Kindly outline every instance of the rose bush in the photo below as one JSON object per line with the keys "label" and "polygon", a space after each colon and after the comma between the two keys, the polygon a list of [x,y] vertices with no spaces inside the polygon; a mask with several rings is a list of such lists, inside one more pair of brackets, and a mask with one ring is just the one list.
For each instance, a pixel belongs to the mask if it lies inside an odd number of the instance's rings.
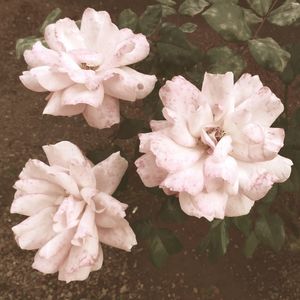
{"label": "rose bush", "polygon": [[14,185],[16,192],[11,208],[11,212],[29,216],[24,221],[12,228],[17,242],[22,249],[31,250],[38,249],[34,259],[33,267],[43,273],[52,273],[59,272],[59,279],[67,282],[86,279],[90,272],[101,268],[103,260],[103,252],[99,242],[128,251],[136,244],[135,235],[127,221],[124,219],[127,206],[111,196],[118,186],[127,168],[128,163],[118,152],[111,155],[106,159],[94,166],[82,153],[77,146],[69,142],[64,141],[53,145],[43,147],[49,162],[50,166],[38,160],[29,160],[20,175],[20,179]]}
{"label": "rose bush", "polygon": [[210,221],[216,218],[222,219],[226,216],[239,216],[248,214],[255,201],[264,197],[275,182],[284,182],[290,176],[292,161],[277,154],[283,145],[284,135],[284,129],[270,127],[275,120],[283,111],[283,106],[279,98],[274,95],[269,88],[263,86],[258,76],[253,76],[245,74],[234,84],[233,73],[229,72],[223,75],[205,74],[201,91],[181,76],[177,76],[163,86],[160,91],[160,97],[164,105],[163,114],[166,120],[158,121],[151,121],[151,127],[153,132],[140,134],[140,152],[145,153],[136,162],[137,170],[144,184],[148,187],[160,186],[169,194],[178,194],[181,207],[186,214],[200,218],[204,217]]}
{"label": "rose bush", "polygon": [[134,34],[131,30],[126,28],[119,30],[117,26],[111,22],[109,14],[103,10],[98,12],[88,7],[83,14],[79,29],[76,22],[68,18],[62,19],[53,24],[48,25],[45,30],[45,42],[49,48],[45,47],[40,41],[36,42],[32,49],[24,51],[24,57],[30,69],[19,76],[23,84],[31,90],[38,92],[51,91],[47,98],[48,102],[43,113],[58,116],[71,116],[83,113],[89,125],[101,129],[120,122],[119,99],[130,101],[143,98],[153,90],[156,80],[156,76],[143,74],[127,66],[143,60],[149,53],[149,44],[144,34]]}

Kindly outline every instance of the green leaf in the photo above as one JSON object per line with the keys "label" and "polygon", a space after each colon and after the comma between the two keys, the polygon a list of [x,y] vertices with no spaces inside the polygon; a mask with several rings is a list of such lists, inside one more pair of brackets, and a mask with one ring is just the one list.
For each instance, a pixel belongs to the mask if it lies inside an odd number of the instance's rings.
{"label": "green leaf", "polygon": [[168,197],[162,206],[161,210],[160,211],[160,217],[163,221],[170,222],[178,222],[178,223],[183,221],[186,219],[186,215],[183,212],[180,206],[179,202],[177,198],[169,197]]}
{"label": "green leaf", "polygon": [[45,28],[50,24],[54,23],[58,20],[61,15],[62,12],[60,8],[56,8],[50,12],[44,21],[40,29],[40,31],[43,35],[44,34]]}
{"label": "green leaf", "polygon": [[186,33],[190,33],[194,32],[197,28],[198,27],[197,24],[196,24],[189,22],[187,23],[186,23],[182,25],[178,28],[181,28],[179,29]]}
{"label": "green leaf", "polygon": [[124,9],[120,14],[118,20],[118,26],[120,29],[125,28],[129,28],[135,31],[138,23],[138,17],[136,13],[130,9]]}
{"label": "green leaf", "polygon": [[142,240],[147,239],[150,237],[154,230],[154,228],[152,224],[149,220],[142,220],[135,222],[132,226],[135,233],[138,239]]}
{"label": "green leaf", "polygon": [[176,5],[176,2],[172,0],[156,0],[156,2],[158,2],[164,5],[168,6],[172,6]]}
{"label": "green leaf", "polygon": [[225,40],[234,41],[238,40],[243,41],[250,39],[252,34],[250,29],[245,19],[243,9],[239,6],[233,3],[220,3],[222,2],[214,4],[202,14],[210,26],[222,36]]}
{"label": "green leaf", "polygon": [[247,9],[243,8],[243,10],[246,22],[251,26],[251,25],[261,23],[263,19],[262,18],[257,16],[251,9]]}
{"label": "green leaf", "polygon": [[178,12],[183,15],[195,16],[196,15],[202,12],[209,4],[207,1],[203,0],[185,0],[180,6]]}
{"label": "green leaf", "polygon": [[165,17],[176,14],[176,10],[172,7],[166,6],[167,5],[162,5],[162,16]]}
{"label": "green leaf", "polygon": [[255,12],[261,16],[265,16],[269,10],[270,7],[272,3],[272,0],[247,0],[247,1],[250,6]]}
{"label": "green leaf", "polygon": [[248,236],[252,228],[252,221],[249,215],[244,215],[246,216],[235,217],[233,218],[233,222],[236,227],[246,236]]}
{"label": "green leaf", "polygon": [[41,37],[31,36],[27,36],[29,37],[22,38],[17,40],[16,45],[16,53],[17,59],[20,59],[23,54],[25,50],[32,49],[33,45],[37,42],[39,41],[43,43],[44,43],[44,39]]}
{"label": "green leaf", "polygon": [[150,237],[149,242],[150,256],[153,263],[156,267],[160,267],[164,265],[168,259],[169,255],[175,254],[182,250],[182,246],[180,242],[177,238],[173,233],[173,232],[168,229],[161,228],[156,230],[155,234],[154,234]]}
{"label": "green leaf", "polygon": [[214,259],[218,257],[222,256],[226,253],[228,244],[229,244],[229,237],[227,229],[227,225],[225,220],[216,220],[220,222],[217,222],[213,224],[212,223],[212,228],[210,234],[209,254],[211,259]]}
{"label": "green leaf", "polygon": [[223,74],[229,71],[232,71],[237,79],[241,74],[246,66],[246,64],[244,60],[241,56],[234,53],[231,49],[226,46],[222,47],[218,47],[209,49],[207,53],[208,64],[208,71],[211,73],[219,74]]}
{"label": "green leaf", "polygon": [[268,18],[268,21],[279,26],[285,26],[290,25],[297,21],[300,17],[300,4],[295,1],[291,0],[287,0],[284,4],[279,7],[271,12]]}
{"label": "green leaf", "polygon": [[280,47],[280,46],[276,41],[269,37],[266,38],[249,40],[248,42],[249,48],[252,55],[257,63],[271,70],[282,72],[285,68],[291,56],[290,53]]}
{"label": "green leaf", "polygon": [[269,214],[271,215],[262,216],[256,221],[255,230],[256,235],[259,240],[260,241],[264,244],[269,246],[275,251],[279,251],[283,245],[284,244],[285,236],[284,226],[282,221],[280,217],[276,214],[273,215]]}
{"label": "green leaf", "polygon": [[218,3],[221,3],[229,2],[237,4],[239,1],[240,0],[208,0],[208,2],[212,4],[220,2]]}
{"label": "green leaf", "polygon": [[201,253],[205,251],[206,251],[209,246],[210,242],[210,236],[209,234],[207,235],[202,239],[197,247],[197,251]]}
{"label": "green leaf", "polygon": [[245,242],[244,249],[244,253],[247,258],[251,258],[253,255],[259,243],[259,241],[256,236],[255,233],[256,232],[251,232],[251,233],[247,238]]}
{"label": "green leaf", "polygon": [[144,13],[140,16],[139,21],[139,27],[142,33],[148,36],[152,34],[157,28],[161,20],[162,14],[162,9],[161,5],[150,5],[149,7],[148,5]]}

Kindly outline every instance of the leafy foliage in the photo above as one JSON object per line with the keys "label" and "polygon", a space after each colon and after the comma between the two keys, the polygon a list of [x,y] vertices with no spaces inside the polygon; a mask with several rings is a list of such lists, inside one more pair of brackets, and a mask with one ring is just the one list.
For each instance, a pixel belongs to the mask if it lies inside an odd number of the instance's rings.
{"label": "leafy foliage", "polygon": [[202,12],[209,4],[207,1],[203,0],[185,0],[180,6],[178,12],[183,15],[194,16]]}
{"label": "leafy foliage", "polygon": [[272,0],[247,0],[247,1],[250,6],[257,14],[261,16],[265,16],[269,10],[270,7],[272,3]]}
{"label": "leafy foliage", "polygon": [[140,16],[139,21],[139,28],[141,32],[147,36],[151,35],[157,28],[161,20],[162,14],[162,6],[160,5],[152,5],[147,7],[144,13]]}
{"label": "leafy foliage", "polygon": [[40,29],[40,32],[43,34],[45,30],[45,29],[48,25],[56,22],[60,17],[62,12],[60,8],[55,8],[55,9],[51,11],[49,15],[47,16],[42,25]]}
{"label": "leafy foliage", "polygon": [[120,14],[118,20],[118,24],[119,28],[129,28],[133,30],[134,31],[136,30],[138,23],[138,18],[137,14],[130,9],[124,9]]}

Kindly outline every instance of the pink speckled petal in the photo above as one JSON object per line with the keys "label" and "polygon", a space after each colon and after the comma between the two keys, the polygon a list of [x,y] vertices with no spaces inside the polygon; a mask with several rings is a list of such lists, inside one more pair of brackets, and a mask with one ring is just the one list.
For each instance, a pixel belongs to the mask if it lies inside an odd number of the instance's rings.
{"label": "pink speckled petal", "polygon": [[165,107],[170,109],[179,114],[183,117],[187,119],[189,118],[189,114],[195,111],[198,107],[199,103],[200,91],[192,84],[183,77],[181,76],[175,76],[171,81],[167,81],[165,85],[160,89],[159,94],[162,101]]}
{"label": "pink speckled petal", "polygon": [[84,104],[70,105],[62,105],[62,93],[61,91],[59,92],[55,92],[51,95],[45,108],[43,112],[43,114],[53,115],[56,116],[70,116],[77,115],[81,113],[85,110],[86,105]]}
{"label": "pink speckled petal", "polygon": [[99,85],[97,89],[93,90],[88,90],[84,85],[78,84],[74,84],[68,88],[63,91],[61,99],[62,103],[62,105],[69,105],[86,104],[92,106],[96,108],[100,106],[103,100],[104,96],[104,90],[102,84]]}
{"label": "pink speckled petal", "polygon": [[212,221],[214,218],[223,219],[225,215],[225,209],[228,196],[226,193],[222,193],[215,191],[217,192],[204,193],[200,193],[196,196],[192,196],[186,193],[179,193],[179,199],[182,210],[187,214],[191,216],[194,216],[199,218],[203,217],[210,221]]}
{"label": "pink speckled petal", "polygon": [[225,215],[229,217],[236,217],[248,214],[255,202],[251,200],[247,197],[241,194],[239,194],[235,196],[229,196],[226,206]]}
{"label": "pink speckled petal", "polygon": [[121,158],[120,151],[112,154],[107,158],[103,161],[99,163],[93,168],[93,172],[96,178],[97,184],[97,188],[98,190],[108,194],[113,194],[120,182],[128,167],[128,163],[122,156]]}
{"label": "pink speckled petal", "polygon": [[155,157],[152,153],[147,153],[136,160],[135,164],[137,168],[137,172],[139,175],[144,185],[148,187],[154,187],[160,185],[165,178],[168,172],[156,166]]}
{"label": "pink speckled petal", "polygon": [[79,29],[74,21],[68,18],[64,18],[57,21],[56,23],[48,25],[45,29],[45,39],[48,46],[52,49],[58,51],[69,51],[75,49],[84,49],[86,46],[82,35]]}
{"label": "pink speckled petal", "polygon": [[91,106],[86,106],[86,108],[83,114],[88,124],[91,126],[99,129],[108,128],[120,122],[119,104],[119,100],[110,96],[106,95],[105,94],[102,103],[99,107],[95,108]]}
{"label": "pink speckled petal", "polygon": [[45,47],[41,42],[36,42],[30,50],[25,50],[24,54],[24,58],[29,67],[35,67],[47,65],[47,66],[51,66],[57,64],[59,60],[59,54],[55,51]]}

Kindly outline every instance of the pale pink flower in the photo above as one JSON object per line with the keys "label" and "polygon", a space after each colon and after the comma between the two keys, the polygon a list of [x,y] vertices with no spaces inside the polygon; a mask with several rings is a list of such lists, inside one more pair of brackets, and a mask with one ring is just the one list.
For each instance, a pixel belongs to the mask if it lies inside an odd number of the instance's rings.
{"label": "pale pink flower", "polygon": [[83,14],[79,30],[75,22],[67,18],[59,20],[54,24],[48,25],[45,30],[45,40],[49,48],[38,42],[33,46],[32,50],[25,50],[24,57],[30,69],[24,72],[20,78],[23,84],[31,90],[38,92],[51,91],[47,98],[48,102],[43,113],[58,116],[72,116],[82,113],[89,125],[101,129],[120,122],[119,105],[119,99],[130,101],[144,98],[153,90],[156,80],[156,76],[143,74],[127,66],[143,60],[149,53],[149,44],[144,34],[134,34],[131,30],[126,28],[119,30],[116,25],[112,23],[109,14],[104,11],[96,11],[88,7]]}
{"label": "pale pink flower", "polygon": [[94,166],[81,152],[78,147],[68,141],[64,141],[53,145],[43,147],[49,162],[50,166],[38,160],[29,160],[20,175],[20,179],[15,183],[16,193],[11,208],[11,213],[16,213],[28,216],[24,221],[12,228],[17,242],[22,249],[31,250],[38,249],[34,259],[33,267],[43,273],[52,273],[59,272],[59,279],[68,282],[76,280],[84,280],[88,277],[90,272],[101,268],[103,260],[103,254],[100,242],[129,252],[136,243],[135,235],[128,222],[124,219],[127,206],[111,196],[119,184],[127,168],[128,163],[118,152],[113,154],[103,161]]}
{"label": "pale pink flower", "polygon": [[264,197],[274,183],[285,181],[290,176],[292,161],[277,154],[283,145],[284,135],[284,129],[270,127],[275,120],[283,112],[283,106],[280,100],[273,94],[269,88],[263,86],[258,76],[252,76],[246,73],[234,84],[233,74],[229,72],[223,75],[205,74],[201,91],[181,76],[175,77],[161,88],[160,96],[164,105],[163,114],[166,120],[158,121],[151,121],[152,133],[140,134],[140,151],[144,154],[136,161],[137,171],[146,187],[153,187],[158,186],[164,189],[166,193],[177,194],[183,211],[188,215],[207,218],[209,220],[226,216],[239,216],[248,214],[255,201]]}

